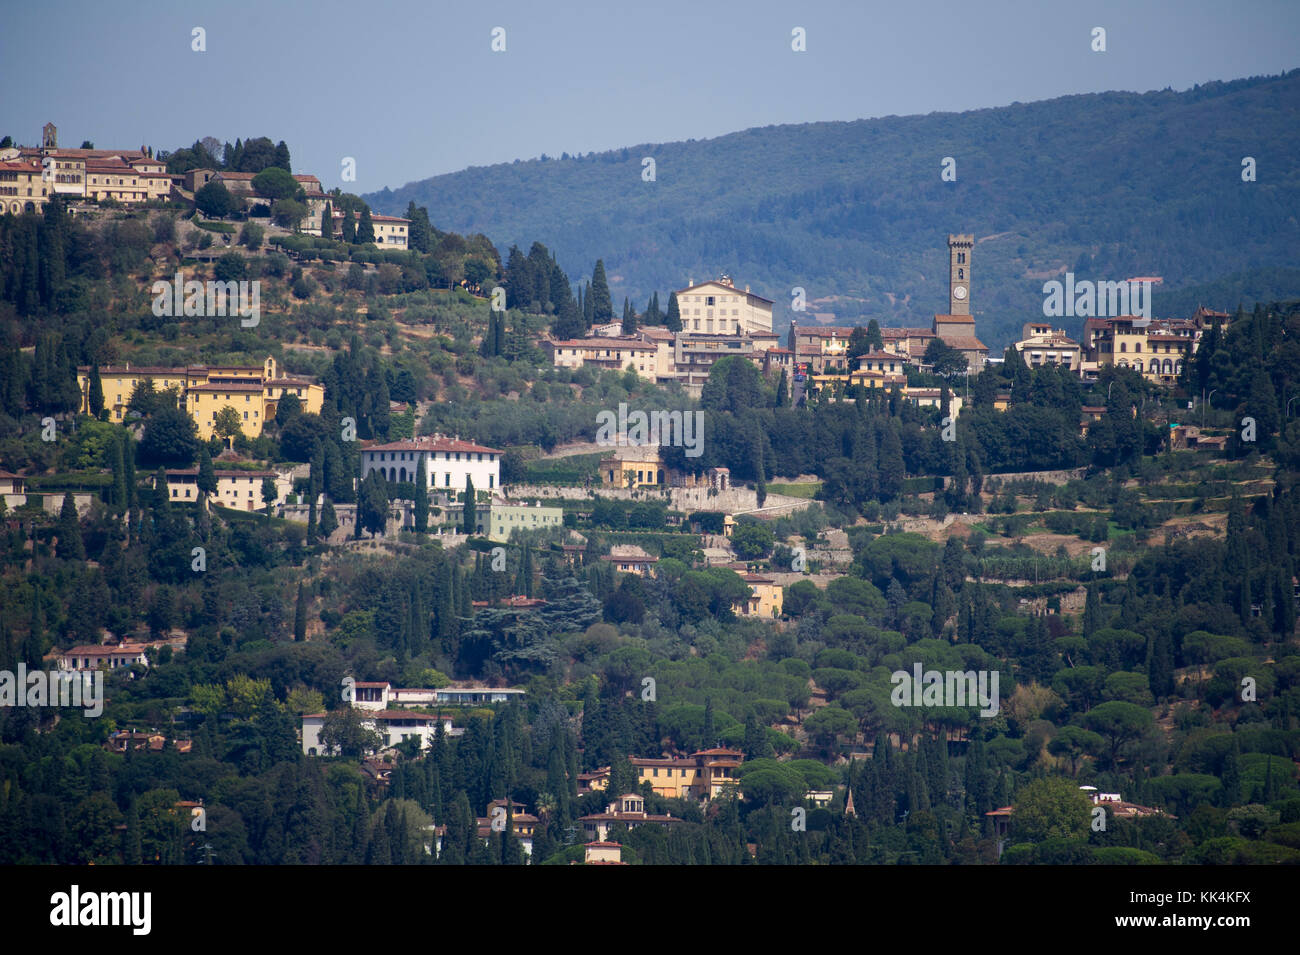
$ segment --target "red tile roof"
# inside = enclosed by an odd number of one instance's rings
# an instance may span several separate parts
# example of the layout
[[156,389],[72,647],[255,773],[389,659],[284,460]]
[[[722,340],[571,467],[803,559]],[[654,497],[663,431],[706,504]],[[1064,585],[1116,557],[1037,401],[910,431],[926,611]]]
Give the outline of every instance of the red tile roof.
[[456,439],[423,437],[412,440],[403,440],[381,444],[371,445],[363,447],[363,452],[384,451],[435,451],[503,454],[500,450]]

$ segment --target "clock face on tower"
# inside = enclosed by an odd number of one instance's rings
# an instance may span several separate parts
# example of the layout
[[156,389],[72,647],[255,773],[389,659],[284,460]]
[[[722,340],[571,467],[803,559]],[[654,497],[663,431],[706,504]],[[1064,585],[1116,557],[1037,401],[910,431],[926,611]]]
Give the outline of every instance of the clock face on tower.
[[953,290],[953,295],[958,301],[966,299],[967,291],[965,287],[958,285]]

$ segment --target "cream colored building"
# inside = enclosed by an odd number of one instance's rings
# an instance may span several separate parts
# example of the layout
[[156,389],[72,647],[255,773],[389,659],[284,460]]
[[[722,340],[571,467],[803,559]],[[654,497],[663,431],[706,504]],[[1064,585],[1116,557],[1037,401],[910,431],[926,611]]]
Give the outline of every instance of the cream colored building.
[[[101,366],[99,370],[105,406],[111,422],[123,422],[133,389],[143,381],[151,381],[156,391],[177,388],[184,408],[194,419],[201,437],[205,440],[213,436],[216,413],[224,407],[232,407],[240,415],[242,433],[249,438],[260,436],[267,420],[274,418],[280,399],[290,394],[297,396],[304,412],[319,413],[323,405],[323,386],[303,378],[280,374],[276,360],[269,356],[261,366],[196,366],[176,367],[154,366]],[[80,411],[89,414],[90,367],[80,365],[77,378],[82,397]]]
[[1116,318],[1088,318],[1084,326],[1085,368],[1095,368],[1098,372],[1107,365],[1136,370],[1147,380],[1157,384],[1170,385],[1176,383],[1186,361],[1197,352],[1203,329],[1195,320],[1156,319],[1150,320],[1136,316],[1121,316]]
[[0,211],[15,215],[41,212],[55,191],[54,184],[44,177],[45,172],[40,163],[24,159],[14,159],[0,162]]
[[674,360],[675,334],[666,328],[652,326],[639,329],[638,334],[641,340],[654,347],[653,367],[655,380],[664,384],[673,377],[675,366]]
[[[292,489],[292,477],[290,473],[271,470],[258,470],[254,471],[217,469],[215,473],[218,489],[209,499],[210,504],[241,510],[252,511],[264,510],[265,504],[262,495],[263,481],[269,477],[276,485],[275,507],[285,503]],[[180,502],[198,501],[200,497],[197,481],[198,468],[167,469],[165,473],[169,500]]]
[[658,446],[650,445],[637,446],[631,445],[616,447],[599,461],[599,469],[602,485],[606,487],[629,489],[666,486],[666,470],[661,462]]
[[[372,213],[371,218],[374,235],[374,244],[386,249],[407,249],[409,245],[409,232],[410,220],[403,218]],[[334,224],[334,236],[340,236],[345,213],[332,209]],[[360,216],[354,215],[354,219],[359,226]]]
[[634,370],[639,378],[650,381],[656,380],[659,345],[634,337],[617,337],[596,336],[580,339],[555,341],[547,339],[540,343],[555,367],[576,368],[592,365],[611,371]]
[[1013,344],[1030,368],[1054,365],[1078,374],[1080,370],[1082,357],[1082,346],[1067,336],[1064,330],[1054,329],[1049,322],[1029,322],[1023,328],[1022,339]]
[[616,571],[635,574],[644,577],[654,577],[654,565],[658,562],[658,558],[649,554],[637,545],[615,545],[611,550],[610,554],[601,559],[611,562]]
[[708,334],[772,333],[772,301],[752,293],[747,286],[743,292],[735,288],[731,277],[723,276],[719,279],[691,285],[676,292],[683,331]]
[[[94,200],[112,199],[125,204],[166,198],[171,194],[172,178],[166,171],[165,162],[154,158],[143,149],[132,150],[61,148],[57,146],[57,129],[51,122],[44,126],[41,147],[15,147],[0,151],[0,212],[38,211],[49,197],[56,194],[74,198]],[[4,173],[21,171],[9,165],[15,162],[27,167],[35,166],[45,188],[39,189],[24,175],[17,194],[4,191],[16,181]],[[16,210],[13,205],[13,198],[23,200]],[[27,209],[27,199],[33,200]]]
[[750,587],[751,595],[747,600],[733,605],[733,610],[737,615],[766,619],[778,619],[783,611],[783,587],[770,578],[755,574],[744,574],[741,579]]

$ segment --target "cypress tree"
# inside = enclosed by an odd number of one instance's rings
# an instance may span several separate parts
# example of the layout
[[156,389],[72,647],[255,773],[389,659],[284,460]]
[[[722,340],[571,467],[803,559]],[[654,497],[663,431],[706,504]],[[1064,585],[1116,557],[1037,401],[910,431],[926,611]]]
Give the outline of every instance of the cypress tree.
[[140,865],[143,860],[142,843],[140,822],[136,798],[131,798],[126,816],[126,827],[124,835],[123,858],[124,863],[128,865]]
[[306,599],[304,586],[302,582],[298,584],[294,623],[294,640],[303,643],[306,639]]
[[341,235],[344,242],[350,244],[356,244],[357,240],[357,234],[356,223],[351,209],[345,209],[345,211],[341,226]]
[[113,484],[110,502],[115,509],[125,509],[127,505],[127,497],[126,476],[122,437],[121,433],[114,433],[112,456],[112,464]]
[[374,243],[375,236],[371,214],[369,208],[365,207],[362,211],[356,234],[356,244]]
[[1098,588],[1095,584],[1089,584],[1087,590],[1084,611],[1082,621],[1082,635],[1089,639],[1098,628],[1100,616],[1100,600]]
[[454,581],[452,574],[451,562],[447,560],[442,563],[434,593],[436,634],[440,642],[443,653],[450,654],[453,648],[453,639],[456,633]]
[[1232,748],[1225,754],[1220,775],[1221,782],[1220,805],[1224,808],[1229,808],[1237,804],[1241,797],[1241,787],[1239,765],[1239,743],[1234,739]]
[[1147,665],[1150,690],[1158,701],[1173,693],[1174,685],[1172,640],[1167,632],[1163,631],[1149,637]]
[[594,269],[588,293],[592,303],[592,323],[599,324],[610,321],[614,315],[612,302],[607,280],[603,259],[598,259]]
[[462,527],[463,533],[467,536],[473,536],[476,531],[476,494],[472,479],[467,476],[464,497],[463,520]]
[[124,430],[122,437],[124,471],[126,484],[127,502],[127,507],[136,507],[138,503],[138,492],[135,463],[135,447],[134,440],[129,430]]
[[85,560],[85,548],[76,508],[72,493],[66,492],[63,500],[57,528],[58,540],[57,554],[61,559]]
[[422,535],[427,532],[429,511],[427,463],[426,456],[421,454],[418,464],[415,484],[414,507],[414,529],[416,533]]
[[670,293],[670,295],[664,324],[667,329],[675,333],[682,331],[682,324],[679,305],[675,291]]
[[330,240],[334,239],[333,224],[333,217],[332,202],[327,202],[322,212],[321,221],[321,237]]
[[92,361],[90,369],[89,394],[89,413],[96,418],[101,418],[104,410],[104,396],[98,364]]
[[218,484],[213,463],[206,444],[200,444],[198,471],[196,481],[197,487],[204,500],[210,495],[216,493],[218,489]]
[[559,340],[566,340],[584,337],[590,324],[589,317],[584,318],[581,310],[566,287],[562,292],[562,299],[557,310],[556,317],[552,324],[552,335]]
[[338,523],[334,507],[332,501],[329,497],[325,497],[320,517],[319,526],[320,536],[326,540],[338,529]]

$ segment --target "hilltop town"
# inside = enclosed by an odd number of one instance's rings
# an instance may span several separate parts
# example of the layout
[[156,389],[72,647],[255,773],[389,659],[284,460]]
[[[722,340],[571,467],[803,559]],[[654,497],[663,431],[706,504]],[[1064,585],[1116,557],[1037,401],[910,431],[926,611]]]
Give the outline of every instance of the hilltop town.
[[[578,283],[540,240],[524,250],[438,229],[436,208],[391,217],[293,167],[288,146],[264,137],[171,150],[60,147],[53,123],[34,147],[0,142],[0,576],[0,666],[104,674],[109,720],[53,716],[37,707],[0,711],[3,750],[59,752],[122,784],[116,792],[77,792],[0,767],[6,862],[195,863],[209,851],[255,863],[484,864],[1294,862],[1300,813],[1296,730],[1300,435],[1290,421],[1298,305],[1208,302],[1183,316],[1150,316],[1152,276],[1108,277],[1060,317],[1027,315],[1020,338],[991,353],[978,328],[980,238],[947,234],[946,308],[925,327],[839,326],[802,307],[777,331],[768,276],[666,276],[667,294],[618,309],[603,259]],[[109,836],[74,844],[48,830],[108,819]],[[915,667],[940,684],[902,700],[893,690]],[[47,799],[65,799],[68,821],[41,819]],[[187,823],[196,809],[211,823],[202,838]]]

